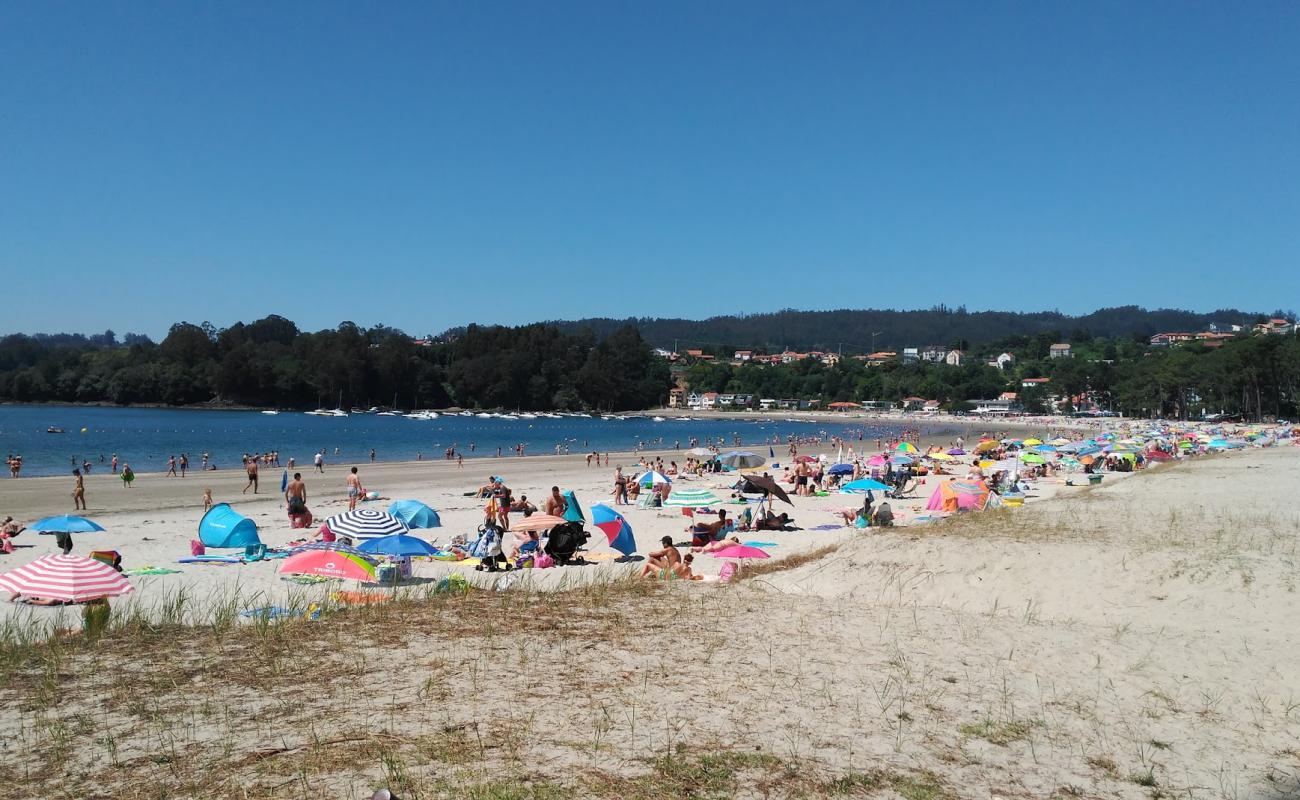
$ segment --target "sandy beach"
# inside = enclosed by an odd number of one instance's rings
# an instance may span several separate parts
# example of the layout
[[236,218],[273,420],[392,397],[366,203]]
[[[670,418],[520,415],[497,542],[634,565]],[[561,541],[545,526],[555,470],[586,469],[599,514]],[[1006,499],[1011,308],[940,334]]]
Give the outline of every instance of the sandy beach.
[[[0,695],[4,758],[39,780],[42,790],[73,796],[144,797],[160,784],[182,796],[364,797],[385,784],[405,796],[594,797],[895,795],[905,797],[1288,797],[1300,792],[1300,653],[1289,624],[1300,614],[1300,520],[1288,499],[1300,476],[1300,448],[1288,445],[1200,457],[1132,473],[1109,473],[1099,486],[1066,486],[1065,477],[1036,481],[1024,506],[919,523],[929,484],[895,504],[901,527],[866,534],[841,525],[836,509],[857,502],[845,496],[796,498],[792,516],[805,531],[746,534],[772,544],[773,558],[737,584],[618,581],[640,563],[618,564],[596,536],[591,566],[490,575],[419,561],[415,574],[433,579],[456,570],[492,592],[472,593],[464,600],[371,607],[248,642],[204,630],[151,643],[152,657],[127,667],[125,640],[63,659],[59,692],[46,698],[21,670]],[[554,483],[575,491],[582,504],[609,500],[613,464],[634,462],[624,453],[597,470],[576,456],[360,465],[363,482],[388,497],[422,499],[442,512],[441,540],[478,524],[481,502],[462,495],[495,473],[535,501]],[[99,475],[88,486],[91,512],[110,532],[77,537],[77,550],[116,547],[134,564],[170,565],[194,535],[205,481],[149,475],[128,490]],[[261,602],[283,602],[291,590],[265,562],[235,566],[183,565],[179,574],[135,579],[139,592],[114,604],[146,603],[182,586],[201,599],[238,591]],[[272,547],[292,540],[274,485],[256,498],[240,495],[242,476],[228,472],[211,483],[214,495],[255,520]],[[0,486],[4,508],[35,509],[62,500],[67,481],[31,478]],[[686,539],[676,510],[626,510],[643,553],[663,534]],[[304,475],[318,518],[344,508],[343,465]],[[52,550],[52,538],[23,535],[13,561]],[[700,557],[701,572],[716,577],[716,560]],[[5,605],[5,614],[58,613]],[[720,475],[693,484],[717,488],[730,482]],[[76,703],[93,696],[97,710],[87,716]],[[17,796],[39,796],[30,776]]]

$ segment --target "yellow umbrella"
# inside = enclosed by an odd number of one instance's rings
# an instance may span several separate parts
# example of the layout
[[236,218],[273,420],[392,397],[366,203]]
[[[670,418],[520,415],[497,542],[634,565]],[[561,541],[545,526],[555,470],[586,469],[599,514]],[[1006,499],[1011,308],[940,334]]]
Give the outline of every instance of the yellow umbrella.
[[1023,445],[1028,446],[1033,446],[1043,444],[1042,440],[1035,438],[1030,438],[1023,441]]
[[996,449],[1000,446],[999,442],[991,440],[981,442],[976,446],[975,450],[977,453],[981,453]]
[[988,469],[994,466],[997,462],[990,460],[982,460],[977,463],[981,469]]
[[954,460],[954,457],[949,455],[941,452],[937,453],[930,454],[926,457],[936,460],[943,461],[949,461]]

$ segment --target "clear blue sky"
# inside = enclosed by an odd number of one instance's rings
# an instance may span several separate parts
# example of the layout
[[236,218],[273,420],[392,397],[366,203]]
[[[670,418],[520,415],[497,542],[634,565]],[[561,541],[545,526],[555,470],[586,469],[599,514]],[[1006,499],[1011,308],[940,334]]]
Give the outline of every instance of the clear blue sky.
[[782,308],[965,306],[1079,312],[1108,305],[1270,309],[1300,306],[1300,4],[1292,2],[885,3],[643,2],[313,2],[10,2],[0,8],[0,266],[5,288],[0,331],[139,331],[158,336],[176,319],[225,325],[278,312],[313,330],[347,319],[425,333],[472,321],[513,323],[594,315],[701,316]]

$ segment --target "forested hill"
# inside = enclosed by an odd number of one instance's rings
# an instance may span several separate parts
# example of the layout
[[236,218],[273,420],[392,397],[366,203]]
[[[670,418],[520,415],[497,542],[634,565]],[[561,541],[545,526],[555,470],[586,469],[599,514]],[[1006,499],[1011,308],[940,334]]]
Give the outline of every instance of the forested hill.
[[1263,318],[1263,314],[1230,309],[1201,313],[1171,309],[1147,310],[1134,305],[1101,309],[1086,315],[1072,316],[1054,312],[1021,313],[996,311],[967,312],[963,308],[904,311],[874,309],[819,311],[785,310],[773,313],[738,316],[722,316],[701,320],[642,318],[617,319],[595,318],[550,323],[571,334],[588,327],[601,339],[632,322],[647,342],[662,348],[719,347],[763,348],[774,352],[784,349],[859,352],[888,349],[896,350],[906,346],[949,345],[960,341],[973,345],[1012,337],[1058,332],[1064,339],[1085,331],[1091,337],[1118,337],[1180,331],[1198,332],[1210,325],[1250,324]]

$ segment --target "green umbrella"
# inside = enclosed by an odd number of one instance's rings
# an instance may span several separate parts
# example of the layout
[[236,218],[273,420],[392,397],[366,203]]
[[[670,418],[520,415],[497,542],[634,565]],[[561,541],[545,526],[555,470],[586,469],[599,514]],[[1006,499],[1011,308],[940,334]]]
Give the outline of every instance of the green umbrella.
[[720,502],[719,498],[711,491],[707,489],[683,488],[673,490],[668,499],[664,502],[664,506],[695,508]]

